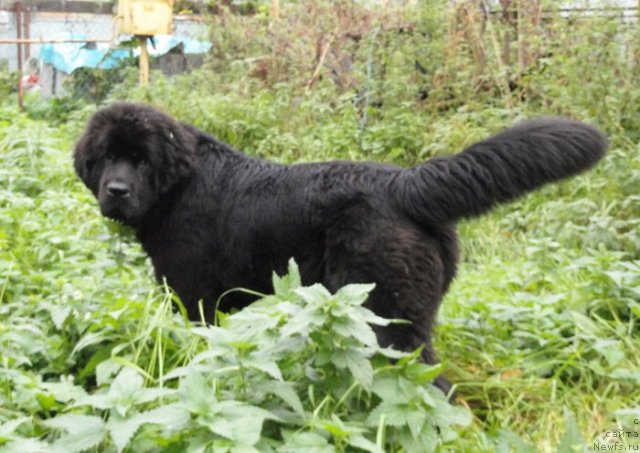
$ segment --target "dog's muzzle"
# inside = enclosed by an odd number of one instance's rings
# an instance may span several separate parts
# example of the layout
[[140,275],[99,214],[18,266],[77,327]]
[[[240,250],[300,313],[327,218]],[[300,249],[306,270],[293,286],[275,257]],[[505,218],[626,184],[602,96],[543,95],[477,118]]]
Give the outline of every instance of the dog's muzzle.
[[117,199],[124,199],[130,197],[131,192],[128,184],[122,181],[115,180],[108,183],[106,187],[108,195]]

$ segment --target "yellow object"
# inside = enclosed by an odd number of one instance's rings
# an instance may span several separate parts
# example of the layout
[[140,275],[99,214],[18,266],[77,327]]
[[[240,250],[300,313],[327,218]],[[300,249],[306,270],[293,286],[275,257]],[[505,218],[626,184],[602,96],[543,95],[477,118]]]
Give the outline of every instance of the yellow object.
[[127,34],[150,36],[158,34],[172,34],[172,16],[173,0],[118,0],[118,15],[120,23],[120,33]]

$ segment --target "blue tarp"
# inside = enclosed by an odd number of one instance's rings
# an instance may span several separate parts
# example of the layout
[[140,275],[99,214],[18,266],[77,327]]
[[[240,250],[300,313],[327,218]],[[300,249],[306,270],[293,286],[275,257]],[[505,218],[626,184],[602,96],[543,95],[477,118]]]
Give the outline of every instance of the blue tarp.
[[[181,44],[184,46],[183,51],[184,54],[199,54],[208,52],[212,46],[211,42],[202,41],[171,35],[155,35],[152,42],[148,39],[148,48],[149,54],[153,57],[161,56],[167,53],[172,49]],[[139,49],[135,48],[135,55],[139,55]]]
[[[40,48],[39,58],[45,63],[50,64],[58,70],[70,74],[76,69],[83,67],[107,69],[117,67],[123,59],[139,55],[139,48],[110,48],[109,43],[97,43],[93,44],[81,43],[43,43]],[[148,38],[148,46],[149,54],[154,57],[163,55],[180,44],[184,46],[183,53],[190,54],[205,53],[212,47],[212,43],[170,35],[158,35],[153,37],[153,43]],[[61,39],[81,40],[86,39],[84,35],[68,35]]]

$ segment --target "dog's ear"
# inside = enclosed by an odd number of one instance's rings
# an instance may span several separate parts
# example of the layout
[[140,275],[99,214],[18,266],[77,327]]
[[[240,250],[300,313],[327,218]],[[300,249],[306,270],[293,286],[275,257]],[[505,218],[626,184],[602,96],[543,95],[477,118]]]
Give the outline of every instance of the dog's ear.
[[97,158],[95,156],[96,137],[91,128],[87,128],[76,144],[73,156],[75,170],[77,174],[87,187],[95,194],[97,194],[98,188],[98,183],[93,175],[94,166],[97,162]]
[[197,134],[187,126],[174,122],[170,127],[164,128],[162,132],[163,137],[162,141],[162,165],[163,171],[159,172],[161,178],[160,183],[161,191],[167,191],[172,187],[184,181],[190,177],[195,169],[197,160],[195,154],[197,143]]

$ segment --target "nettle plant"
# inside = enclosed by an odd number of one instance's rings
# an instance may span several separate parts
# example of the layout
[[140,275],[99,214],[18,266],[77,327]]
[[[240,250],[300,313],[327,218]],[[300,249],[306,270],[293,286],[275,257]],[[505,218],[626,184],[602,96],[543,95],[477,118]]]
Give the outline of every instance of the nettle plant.
[[192,326],[192,333],[202,338],[204,347],[186,365],[174,368],[154,382],[144,371],[124,362],[108,359],[96,368],[99,389],[91,395],[72,383],[66,383],[70,400],[64,411],[40,423],[41,440],[27,439],[18,435],[20,424],[31,421],[28,417],[0,425],[6,451],[17,451],[29,444],[31,450],[77,452],[96,448],[102,451],[217,451],[335,452],[360,450],[374,452],[402,450],[408,452],[429,452],[456,439],[455,425],[467,426],[472,418],[466,409],[451,405],[443,393],[431,385],[441,368],[419,362],[419,351],[409,354],[379,347],[372,326],[397,322],[380,318],[363,306],[373,285],[348,285],[332,295],[321,285],[302,287],[297,267],[292,260],[287,277],[273,276],[274,293],[231,315],[220,315],[216,326]]

